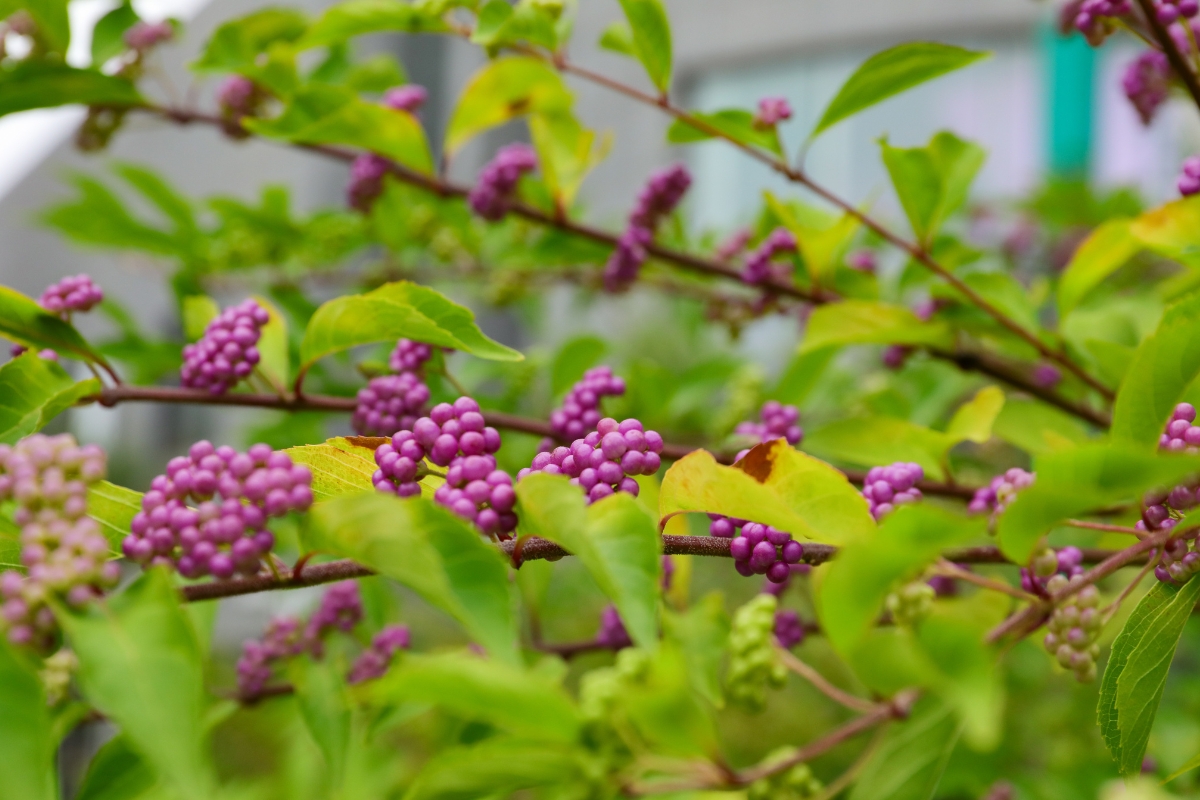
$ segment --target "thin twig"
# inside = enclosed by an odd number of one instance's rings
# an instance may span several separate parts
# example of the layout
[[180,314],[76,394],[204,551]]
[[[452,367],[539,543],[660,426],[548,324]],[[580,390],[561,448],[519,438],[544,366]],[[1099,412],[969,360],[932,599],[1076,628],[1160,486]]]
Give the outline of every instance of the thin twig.
[[941,557],[932,570],[934,574],[953,578],[974,584],[981,587],[1027,601],[1036,600],[1036,596],[1015,588],[1006,583],[980,575],[961,568]]
[[1117,598],[1102,611],[1102,617],[1106,625],[1119,608],[1151,570],[1161,562],[1161,552],[1146,563],[1135,578],[1122,591]]
[[1194,103],[1200,108],[1200,83],[1195,72],[1179,50],[1167,27],[1159,21],[1152,0],[1136,0],[1145,20],[1159,46],[1166,56],[1176,74],[1184,84]]
[[816,670],[787,650],[782,647],[776,641],[775,649],[784,665],[807,680],[822,693],[831,699],[851,710],[863,713],[869,713],[878,709],[878,704],[855,696],[844,691],[831,683]]
[[870,742],[859,755],[853,764],[820,792],[813,800],[832,800],[854,782],[882,745],[885,740],[889,727],[886,723],[878,727]]
[[1069,527],[1131,535],[1140,538],[1144,538],[1150,534],[1147,532],[1131,527],[1081,520],[1070,519],[1063,522],[1062,524]]

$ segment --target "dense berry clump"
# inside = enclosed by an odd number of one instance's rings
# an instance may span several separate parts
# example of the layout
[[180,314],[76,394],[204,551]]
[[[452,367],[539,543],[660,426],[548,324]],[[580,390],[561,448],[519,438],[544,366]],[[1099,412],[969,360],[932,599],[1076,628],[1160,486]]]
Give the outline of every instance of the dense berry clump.
[[1073,22],[1076,28],[1085,35],[1091,45],[1097,46],[1117,28],[1116,18],[1132,12],[1132,0],[1084,0],[1079,6]]
[[505,216],[521,176],[537,167],[537,154],[529,145],[517,143],[502,147],[493,159],[485,166],[475,186],[468,195],[468,202],[474,212],[486,220],[497,221]]
[[359,655],[353,664],[347,677],[348,683],[355,684],[383,677],[397,653],[410,647],[411,639],[408,627],[403,625],[392,625],[385,627],[373,637],[371,645]]
[[633,476],[656,474],[661,464],[660,454],[664,442],[656,431],[645,431],[641,422],[635,419],[627,419],[619,423],[613,418],[603,418],[597,424],[597,429],[578,439],[569,447],[559,447],[550,452],[538,453],[531,466],[518,472],[518,481],[534,471],[566,475],[584,490],[590,503],[619,491],[637,496],[640,487]]
[[625,393],[626,385],[623,379],[614,375],[608,366],[598,366],[587,371],[581,380],[576,382],[564,398],[562,406],[550,414],[550,425],[556,436],[565,439],[578,439],[595,430],[603,415],[600,409],[600,402],[604,396],[620,396]]
[[383,98],[383,105],[392,109],[413,113],[420,109],[427,100],[428,92],[423,86],[415,84],[409,84],[388,89]]
[[766,691],[769,685],[780,689],[786,682],[787,671],[773,647],[775,615],[777,611],[777,598],[768,594],[760,594],[736,611],[732,623],[729,642],[731,657],[726,679],[728,697],[731,703],[749,711],[761,711],[766,706]]
[[797,240],[791,232],[781,227],[773,230],[747,258],[742,275],[743,282],[753,284],[788,280],[790,269],[782,265],[773,264],[771,260],[782,253],[794,253],[797,249]]
[[181,369],[181,384],[186,388],[205,389],[214,394],[223,394],[251,373],[260,360],[260,354],[256,346],[261,336],[261,329],[270,319],[268,311],[253,300],[247,300],[240,304],[227,308],[208,324],[200,340],[183,348],[184,363]]
[[737,570],[742,576],[765,575],[770,582],[780,584],[787,582],[791,575],[791,565],[798,564],[803,557],[803,546],[792,538],[791,534],[760,523],[710,514],[710,536],[730,539],[730,551]]
[[142,510],[132,519],[131,532],[121,545],[125,556],[142,565],[171,564],[187,579],[210,575],[222,579],[259,572],[275,540],[267,525],[267,519],[309,509],[313,501],[311,472],[307,466],[295,464],[285,452],[275,452],[266,444],[255,444],[242,454],[227,446],[215,447],[206,440],[192,445],[188,456],[174,458],[168,464],[166,474],[157,476],[142,499]]
[[924,478],[923,468],[914,462],[897,462],[887,467],[875,467],[868,471],[864,481],[863,496],[867,499],[870,513],[877,521],[889,513],[897,506],[922,500],[922,493],[915,485]]
[[414,372],[403,372],[396,375],[389,375],[373,378],[368,385],[357,393],[355,410],[352,419],[352,426],[358,434],[368,436],[390,436],[398,431],[411,429],[416,420],[425,413],[425,407],[431,395],[428,388]]
[[756,127],[765,128],[774,126],[783,121],[790,119],[794,113],[789,103],[784,97],[773,96],[761,99],[758,104],[758,110],[754,120]]
[[1122,79],[1122,87],[1127,97],[1137,112],[1143,124],[1150,125],[1157,111],[1168,98],[1172,74],[1166,55],[1156,50],[1149,50],[1144,52],[1128,65]]
[[104,452],[94,445],[80,447],[71,435],[50,436],[35,434],[19,441],[15,446],[0,445],[0,502],[15,501],[13,520],[20,528],[20,559],[28,575],[12,570],[0,573],[0,628],[14,644],[27,645],[44,652],[52,649],[57,627],[48,601],[57,600],[79,609],[116,584],[120,574],[116,563],[109,560],[109,546],[96,521],[87,516],[87,487],[104,477],[106,465]]
[[993,478],[988,485],[977,490],[968,506],[968,513],[1000,513],[1011,503],[1019,491],[1033,484],[1035,478],[1035,474],[1019,468],[1012,468]]
[[355,157],[351,165],[350,178],[346,190],[347,205],[364,213],[369,212],[375,201],[383,192],[383,180],[391,168],[391,161],[373,153],[364,153]]
[[1200,446],[1200,426],[1193,424],[1196,418],[1196,410],[1190,403],[1180,403],[1175,408],[1159,441],[1160,448],[1173,451],[1182,451]]
[[806,634],[806,630],[797,612],[793,610],[782,610],[775,613],[773,629],[774,636],[781,646],[788,650],[802,643]]
[[1200,193],[1200,156],[1190,156],[1183,161],[1177,184],[1178,191],[1184,196],[1189,196]]
[[615,606],[607,605],[601,615],[601,621],[600,628],[596,635],[595,641],[599,645],[606,648],[617,650],[632,646],[632,641],[620,615]]
[[102,301],[104,297],[103,291],[86,273],[75,276],[69,276],[50,286],[44,291],[39,300],[39,304],[47,310],[65,317],[73,312],[87,312]]
[[691,184],[691,175],[683,165],[676,165],[653,174],[639,195],[629,218],[628,224],[605,268],[604,275],[605,288],[611,291],[618,291],[628,287],[635,279],[647,256],[646,248],[653,240],[655,231],[662,220],[674,210]]
[[[1100,594],[1094,585],[1085,587],[1056,608],[1047,624],[1048,631],[1043,641],[1046,651],[1054,656],[1061,666],[1074,672],[1078,682],[1093,682],[1097,675],[1095,659],[1099,654],[1099,647],[1096,642],[1104,622],[1103,613],[1098,607]],[[1067,585],[1069,579],[1059,573],[1051,578],[1047,586],[1050,592],[1058,591]]]
[[1068,546],[1057,551],[1047,548],[1034,558],[1030,568],[1022,568],[1020,572],[1022,589],[1030,593],[1045,597],[1050,593],[1050,581],[1058,575],[1068,580],[1082,573],[1083,552],[1076,547]]
[[404,338],[400,338],[389,356],[389,368],[397,373],[410,372],[420,374],[425,364],[432,356],[432,349],[430,345]]
[[[747,421],[738,424],[733,432],[737,435],[756,438],[760,443],[783,437],[792,446],[798,445],[802,440],[804,431],[799,425],[799,412],[796,406],[782,404],[777,401],[772,400],[765,402],[760,411],[760,422]],[[739,461],[749,450],[741,450],[735,458]]]
[[518,520],[515,513],[516,495],[510,475],[497,467],[496,459],[491,455],[470,455],[455,458],[447,470],[446,482],[435,491],[434,500],[475,525],[478,529],[489,536],[507,539],[516,527]]

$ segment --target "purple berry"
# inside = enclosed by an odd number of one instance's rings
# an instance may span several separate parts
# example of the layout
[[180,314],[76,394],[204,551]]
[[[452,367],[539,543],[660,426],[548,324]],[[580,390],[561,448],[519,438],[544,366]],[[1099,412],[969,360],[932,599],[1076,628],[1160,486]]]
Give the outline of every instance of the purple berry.
[[486,220],[497,221],[504,217],[521,176],[537,167],[537,154],[529,145],[517,143],[501,148],[491,162],[485,166],[476,185],[468,195],[468,202],[474,212]]

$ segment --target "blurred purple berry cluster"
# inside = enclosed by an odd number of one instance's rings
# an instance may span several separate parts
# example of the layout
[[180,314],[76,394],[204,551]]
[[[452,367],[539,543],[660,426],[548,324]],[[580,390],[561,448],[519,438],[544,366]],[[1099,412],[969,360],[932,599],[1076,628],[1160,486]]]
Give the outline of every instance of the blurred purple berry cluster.
[[922,494],[916,484],[924,478],[924,472],[921,466],[912,462],[896,462],[891,465],[870,468],[865,478],[862,494],[867,499],[870,512],[875,519],[879,520],[899,505],[916,502],[922,500]]
[[560,446],[551,451],[536,454],[530,467],[522,469],[518,474],[519,480],[534,472],[567,475],[585,491],[589,504],[620,491],[637,496],[640,488],[634,476],[656,474],[661,464],[662,437],[655,431],[645,431],[641,422],[635,419],[627,419],[619,423],[613,418],[603,418],[597,424],[596,429],[580,439],[575,440],[570,447]]
[[174,36],[174,27],[166,20],[155,23],[139,21],[124,32],[123,40],[128,48],[141,52],[148,51],[159,44],[171,40]]
[[[177,457],[168,462],[166,474],[157,476],[142,499],[142,510],[132,519],[130,535],[123,540],[122,549],[127,558],[143,565],[172,565],[184,578],[198,578],[208,575],[221,579],[258,573],[275,542],[266,525],[268,519],[308,509],[313,501],[311,472],[307,466],[295,464],[285,452],[275,452],[266,444],[255,444],[242,454],[227,446],[217,447],[204,440],[191,446],[188,457]],[[188,500],[197,503],[195,508],[187,506]]]
[[1082,2],[1067,5],[1067,13],[1074,12],[1073,24],[1088,40],[1094,46],[1101,44],[1117,27],[1116,18],[1132,13],[1133,5],[1131,0],[1082,0]]
[[74,312],[88,312],[105,298],[103,292],[86,273],[75,276],[69,276],[46,288],[39,300],[39,304],[47,310],[65,317]]
[[662,220],[674,210],[691,184],[692,178],[685,166],[675,165],[653,174],[639,195],[629,218],[628,224],[605,268],[604,275],[604,287],[610,291],[619,291],[628,287],[635,279],[647,256],[645,247],[653,241],[655,231]]
[[356,405],[351,422],[355,432],[365,436],[390,436],[401,430],[410,430],[417,419],[423,415],[430,396],[429,389],[414,372],[401,372],[400,374],[381,376],[371,379],[367,386],[357,392]]
[[217,91],[217,102],[225,119],[230,123],[237,124],[242,117],[255,116],[266,97],[265,93],[252,80],[240,75],[231,75],[223,80]]
[[618,650],[632,646],[631,638],[616,607],[610,604],[602,610],[600,626],[595,638],[595,642],[602,647],[614,650]]
[[1182,196],[1189,196],[1200,193],[1200,156],[1190,156],[1184,160],[1177,183],[1178,190]]
[[433,349],[430,345],[405,338],[400,338],[389,356],[389,368],[397,373],[410,372],[420,375],[426,362],[432,357]]
[[1001,513],[1014,498],[1019,491],[1033,484],[1035,478],[1035,474],[1019,468],[1012,468],[999,475],[994,477],[988,485],[977,490],[968,505],[968,513]]
[[1083,553],[1078,547],[1068,546],[1057,551],[1047,548],[1035,557],[1030,568],[1021,568],[1020,574],[1022,588],[1029,593],[1044,596],[1048,594],[1051,579],[1060,574],[1068,579],[1083,573],[1082,567]]
[[804,625],[797,612],[793,610],[781,610],[776,612],[774,621],[773,632],[776,639],[784,649],[790,649],[797,646],[803,642],[806,632]]
[[435,491],[434,500],[475,525],[478,529],[490,537],[508,539],[519,522],[514,512],[516,497],[511,476],[498,468],[495,457],[490,455],[466,455],[453,460],[447,471],[446,482]]
[[248,299],[240,304],[227,308],[208,324],[200,340],[183,348],[184,363],[181,369],[181,386],[195,389],[206,389],[213,394],[223,394],[251,373],[260,360],[260,354],[256,346],[261,336],[261,329],[270,319],[268,312],[254,300]]
[[408,627],[404,625],[389,625],[380,630],[373,638],[370,646],[361,653],[353,663],[347,677],[348,683],[357,684],[383,677],[395,656],[401,650],[407,650],[411,644],[411,636]]
[[[803,437],[803,430],[799,425],[799,412],[796,406],[782,404],[777,401],[771,400],[763,404],[760,410],[760,422],[747,421],[739,423],[734,430],[735,435],[755,438],[760,443],[782,438],[794,446],[800,443]],[[746,449],[738,453],[734,461],[741,460],[750,450]]]
[[1129,64],[1122,78],[1122,88],[1144,124],[1150,125],[1159,107],[1168,99],[1172,74],[1168,60],[1164,54],[1155,50],[1149,50],[1142,53]]
[[522,175],[535,169],[538,163],[536,152],[526,144],[516,143],[502,147],[484,168],[477,182],[468,195],[468,203],[476,214],[489,221],[498,221],[504,217]]
[[[578,439],[595,430],[603,415],[600,409],[601,399],[606,396],[620,396],[625,393],[626,385],[623,379],[614,375],[610,367],[599,366],[586,371],[582,379],[574,384],[566,395],[560,408],[550,414],[550,424],[555,435],[564,439]],[[545,440],[542,445],[542,450],[550,450],[554,440]]]
[[792,538],[790,533],[784,532],[767,525],[710,513],[710,536],[731,539],[730,552],[735,562],[735,568],[742,576],[765,575],[771,583],[782,584],[790,580],[793,565],[800,563],[803,556],[803,546]]
[[786,98],[775,96],[762,98],[759,102],[754,122],[756,127],[765,128],[774,127],[780,122],[790,119],[793,115],[793,110]]
[[795,236],[785,228],[780,227],[773,230],[747,258],[742,273],[742,280],[749,284],[758,284],[776,281],[788,282],[791,269],[784,264],[772,264],[772,259],[783,253],[795,253],[798,245]]
[[423,86],[416,84],[408,84],[388,89],[383,98],[382,105],[395,110],[414,113],[422,107],[428,98],[428,92]]
[[110,557],[109,546],[96,521],[87,516],[87,487],[105,477],[106,454],[95,445],[79,446],[72,436],[34,434],[19,441],[15,446],[0,445],[0,502],[15,501],[13,520],[20,528],[20,561],[27,571],[26,576],[13,569],[0,574],[0,628],[11,642],[46,652],[53,648],[57,628],[49,601],[58,600],[79,609],[117,583],[120,568]]
[[305,630],[301,621],[291,617],[278,617],[271,620],[261,639],[246,641],[236,667],[239,693],[243,698],[251,698],[261,694],[271,679],[274,664],[306,652],[308,644],[305,638]]
[[351,165],[350,178],[346,189],[347,205],[366,214],[377,198],[382,194],[384,178],[391,169],[391,162],[382,156],[372,153],[362,153],[355,157]]

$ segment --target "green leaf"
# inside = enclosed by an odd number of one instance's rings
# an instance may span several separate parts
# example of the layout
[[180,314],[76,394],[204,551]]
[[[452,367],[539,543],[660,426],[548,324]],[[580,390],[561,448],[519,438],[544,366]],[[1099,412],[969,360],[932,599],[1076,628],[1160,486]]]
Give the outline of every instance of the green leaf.
[[426,703],[447,709],[459,716],[488,723],[507,732],[534,740],[567,744],[576,740],[581,730],[581,719],[569,694],[557,683],[536,672],[467,654],[447,653],[436,655],[408,655],[385,676],[369,686],[368,696],[377,703],[392,704],[404,702]]
[[[13,444],[19,439],[42,428],[61,409],[54,399],[65,393],[77,394],[73,390],[76,385],[69,375],[54,361],[42,358],[30,351],[0,366],[0,443]],[[98,382],[87,381],[88,394],[99,390]],[[47,414],[48,409],[55,414]]]
[[645,69],[650,80],[664,94],[670,86],[673,59],[671,30],[667,12],[662,0],[619,0],[630,27],[633,47],[637,57]]
[[19,0],[16,7],[26,9],[36,26],[38,35],[49,47],[53,52],[64,55],[68,52],[70,40],[70,25],[67,0]]
[[655,648],[658,638],[658,602],[661,578],[661,544],[654,521],[633,497],[619,493],[586,507],[582,491],[562,476],[533,474],[517,484],[517,493],[520,503],[521,532],[539,536],[558,543],[580,559],[605,595],[614,602],[634,642],[644,648]]
[[447,153],[451,155],[479,133],[526,114],[554,114],[569,111],[572,99],[559,74],[553,67],[540,59],[523,56],[512,56],[492,61],[479,70],[463,90],[447,127],[444,146]]
[[432,159],[422,126],[411,113],[364,101],[350,88],[323,84],[314,84],[297,91],[282,115],[270,120],[246,119],[243,124],[254,133],[294,143],[348,145],[384,156],[418,171],[432,173]]
[[324,758],[329,784],[335,787],[343,785],[350,748],[351,722],[350,696],[338,666],[328,659],[320,661],[303,657],[291,660],[288,666],[288,676],[295,687],[300,713]]
[[190,295],[183,298],[182,305],[182,321],[185,338],[190,342],[198,341],[203,335],[208,324],[220,314],[220,308],[216,301],[206,295]]
[[59,611],[58,617],[80,662],[78,677],[85,697],[119,726],[134,748],[182,798],[210,798],[216,782],[205,752],[204,712],[205,708],[204,677],[201,648],[167,571],[152,568],[124,591],[82,612]]
[[965,202],[970,185],[985,159],[985,151],[977,145],[960,139],[944,130],[934,135],[927,146],[918,148],[893,148],[886,139],[881,140],[882,155],[894,188],[916,236],[923,243],[930,243],[946,220]]
[[556,355],[551,366],[551,390],[554,395],[560,395],[580,379],[587,370],[596,365],[609,348],[604,339],[594,336],[586,335],[573,338],[563,345]]
[[40,679],[33,665],[20,655],[5,640],[0,642],[0,719],[0,750],[5,756],[4,768],[0,770],[0,796],[17,800],[55,800],[58,795],[56,787],[55,741],[52,735],[50,713]]
[[268,312],[270,319],[261,329],[261,334],[257,347],[260,353],[260,361],[256,369],[268,382],[276,393],[285,393],[291,386],[287,320],[277,307],[268,299],[260,295],[254,295],[253,299]]
[[125,78],[106,75],[96,70],[74,68],[55,61],[28,58],[10,69],[0,69],[0,116],[26,110],[74,104],[125,107],[144,105],[144,101],[133,84]]
[[482,539],[477,530],[437,504],[423,498],[400,499],[376,493],[341,498],[317,505],[313,512],[315,543],[323,550],[354,559],[402,583],[458,620],[472,637],[499,661],[515,664],[518,660],[515,597],[504,556],[498,548]]
[[968,441],[979,443],[987,442],[991,438],[993,426],[1005,403],[1005,397],[1002,390],[994,386],[989,386],[982,389],[970,400],[957,409],[947,428],[947,433],[955,442]]
[[319,20],[312,24],[297,45],[299,49],[327,46],[343,42],[360,35],[388,31],[398,31],[412,33],[428,33],[445,32],[450,30],[437,14],[425,7],[388,0],[350,0],[330,7]]
[[161,175],[154,171],[134,164],[122,163],[115,165],[114,170],[131,186],[156,207],[175,225],[176,233],[183,237],[200,237],[199,227],[190,201],[173,188]]
[[598,43],[600,48],[637,59],[637,54],[632,31],[627,23],[618,21],[611,24],[603,32]]
[[156,777],[151,769],[136,751],[125,736],[118,735],[107,742],[94,756],[77,794],[74,800],[132,800],[140,797],[155,785]]
[[910,310],[902,306],[867,300],[845,300],[816,307],[810,316],[800,351],[806,353],[828,347],[858,344],[898,344],[950,349],[954,344],[954,333],[947,323],[940,320],[922,321]]
[[707,701],[718,707],[723,704],[720,671],[730,631],[730,622],[724,607],[724,599],[718,591],[707,595],[682,614],[668,612],[663,615],[665,637],[678,645],[687,662],[687,674],[694,689]]
[[486,359],[518,362],[524,358],[519,352],[491,340],[480,331],[470,310],[451,301],[432,289],[408,282],[388,283],[367,294],[341,297],[323,304],[311,317],[300,348],[301,372],[306,371],[316,360],[336,352],[360,345],[406,338],[464,351]]
[[578,787],[586,780],[581,754],[572,749],[550,746],[543,741],[530,741],[507,737],[492,737],[472,746],[444,749],[427,762],[404,796],[404,800],[474,800],[478,798],[507,797],[523,789],[559,786]]
[[175,257],[186,260],[194,255],[190,242],[171,232],[142,223],[131,215],[117,196],[103,184],[84,175],[77,175],[72,179],[81,196],[77,200],[51,207],[43,216],[44,221],[72,240],[89,245],[141,250],[155,254]]
[[360,494],[374,490],[372,476],[378,468],[374,460],[374,448],[354,444],[354,440],[338,438],[323,444],[292,447],[285,450],[295,463],[307,465],[313,474],[312,491],[317,502],[342,496]]
[[[774,127],[759,128],[754,124],[755,114],[741,109],[727,109],[711,113],[691,112],[690,116],[705,123],[740,143],[765,149],[778,155],[782,155],[779,139]],[[711,140],[715,135],[696,127],[681,119],[676,119],[667,130],[667,141],[674,144],[683,144]]]
[[719,465],[710,453],[701,450],[690,453],[672,465],[664,477],[659,496],[659,513],[661,520],[682,512],[710,512],[765,523],[800,537],[822,542],[838,543],[866,533],[875,527],[865,501],[840,471],[787,445],[784,440],[778,439],[757,446],[734,467]]
[[60,354],[99,364],[107,364],[106,360],[92,349],[73,326],[45,310],[33,300],[7,286],[0,286],[0,335],[32,349],[51,348]]
[[593,168],[605,158],[612,145],[611,132],[597,140],[596,132],[584,127],[573,114],[566,111],[530,115],[528,122],[532,141],[537,151],[542,177],[555,200],[563,207],[571,207],[584,180]]
[[823,631],[837,650],[844,654],[851,653],[875,623],[883,608],[885,598],[900,582],[913,579],[946,548],[962,544],[984,533],[987,521],[980,517],[970,518],[926,504],[903,505],[882,519],[877,530],[849,540],[830,565],[817,595],[817,609]]
[[199,59],[190,66],[198,72],[233,72],[257,76],[260,72],[260,62],[272,45],[290,45],[301,39],[308,27],[308,19],[300,10],[273,6],[224,23],[213,33]]
[[916,706],[908,720],[892,729],[879,750],[866,765],[849,796],[849,800],[929,800],[934,796],[959,737],[960,727],[948,705],[933,698],[923,698]]
[[1082,444],[1072,449],[1046,453],[1036,458],[1033,465],[1037,478],[1033,486],[1022,490],[999,518],[998,535],[1000,548],[1008,558],[1018,563],[1026,563],[1040,538],[1060,521],[1097,509],[1128,501],[1139,502],[1143,493],[1151,489],[1171,487],[1200,470],[1200,457],[1150,452],[1119,443],[1107,444]]
[[1080,303],[1087,294],[1123,265],[1139,251],[1140,245],[1132,232],[1132,220],[1122,218],[1107,221],[1091,232],[1085,240],[1078,246],[1060,279],[1057,292],[1058,309],[1060,320],[1066,318]]
[[538,4],[521,3],[513,7],[503,0],[489,0],[478,12],[475,30],[471,37],[471,41],[494,52],[496,48],[524,43],[533,44],[551,50],[557,49],[558,41],[554,19],[548,11]]
[[693,757],[718,758],[720,750],[712,711],[693,690],[688,673],[690,662],[673,642],[664,642],[649,660],[647,672],[624,690],[624,711],[638,731],[648,742],[656,753],[685,758]]
[[949,434],[933,430],[902,419],[890,417],[869,417],[841,420],[806,433],[804,444],[806,449],[824,458],[865,467],[902,461],[911,461],[919,464],[932,480],[944,479],[944,464],[947,452],[956,442]]
[[1200,240],[1196,232],[1200,223],[1200,198],[1188,197],[1167,203],[1160,207],[1144,213],[1131,222],[1130,232],[1136,241],[1162,255],[1193,267],[1200,266]]
[[966,66],[987,56],[987,53],[969,51],[958,47],[931,42],[909,42],[877,53],[862,64],[841,88],[824,112],[812,135],[814,137],[838,122],[883,100],[903,92],[915,86]]
[[1200,372],[1200,291],[1186,297],[1168,308],[1154,333],[1141,342],[1116,398],[1111,431],[1114,441],[1122,441],[1149,449],[1156,446],[1175,405],[1182,400],[1185,391]]
[[99,481],[89,486],[87,500],[87,514],[98,523],[115,556],[120,554],[122,541],[130,532],[132,518],[141,511],[141,503],[142,493],[105,481]]
[[1107,747],[1118,762],[1122,775],[1139,775],[1152,725],[1158,709],[1170,665],[1184,628],[1200,595],[1200,582],[1193,580],[1180,587],[1157,581],[1134,610],[1114,642],[1101,684],[1098,719]]
[[109,60],[127,49],[123,37],[126,31],[140,20],[130,2],[124,2],[103,16],[96,24],[92,32],[91,55],[93,67],[99,68]]

